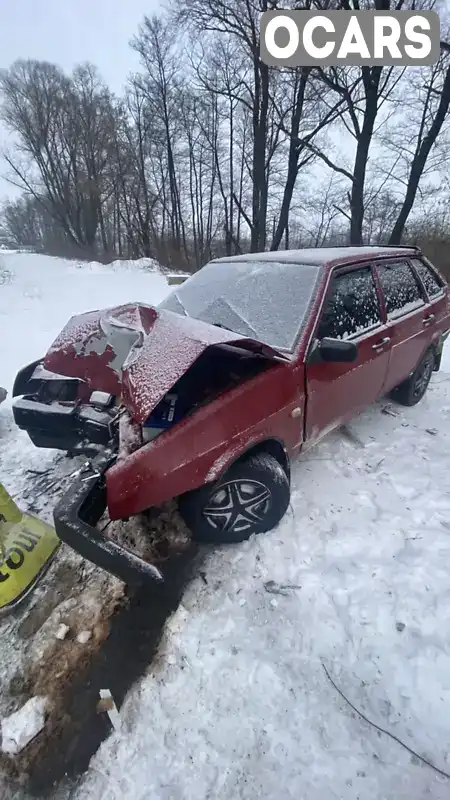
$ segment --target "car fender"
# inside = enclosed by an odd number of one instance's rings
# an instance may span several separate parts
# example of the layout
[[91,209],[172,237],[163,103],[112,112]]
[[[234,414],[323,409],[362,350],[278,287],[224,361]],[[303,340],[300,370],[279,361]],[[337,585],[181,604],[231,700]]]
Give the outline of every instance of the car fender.
[[275,443],[282,448],[284,455],[286,464],[290,466],[290,460],[286,446],[281,440],[272,436],[266,434],[257,436],[245,440],[240,440],[229,447],[216,459],[208,471],[205,477],[205,483],[213,483],[220,479],[236,462],[257,449],[264,450],[264,445],[267,445],[267,450],[269,453],[271,443]]
[[158,437],[116,463],[106,473],[108,508],[111,519],[126,518],[212,482],[235,460],[265,440],[283,440],[288,451],[293,451],[302,425],[292,410],[299,402],[297,381],[292,368],[280,365],[235,388],[225,395],[204,406]]

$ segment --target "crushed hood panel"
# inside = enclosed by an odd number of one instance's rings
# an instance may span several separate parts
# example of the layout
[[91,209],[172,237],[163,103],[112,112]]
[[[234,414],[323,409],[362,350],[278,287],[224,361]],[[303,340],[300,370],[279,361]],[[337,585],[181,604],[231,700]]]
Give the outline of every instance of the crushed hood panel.
[[44,367],[49,371],[84,380],[92,390],[100,390],[119,396],[137,422],[144,422],[157,404],[208,347],[228,344],[277,360],[289,360],[287,356],[256,340],[247,338],[230,331],[187,317],[141,304],[129,304],[114,308],[92,312],[72,317],[51,346],[44,360]]

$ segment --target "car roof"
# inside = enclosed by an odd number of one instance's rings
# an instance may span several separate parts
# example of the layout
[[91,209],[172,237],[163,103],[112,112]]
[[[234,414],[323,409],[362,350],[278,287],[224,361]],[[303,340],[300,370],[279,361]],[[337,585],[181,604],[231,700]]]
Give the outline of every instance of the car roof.
[[366,260],[371,257],[416,255],[420,254],[420,249],[415,247],[389,246],[342,246],[344,247],[321,248],[309,248],[293,250],[283,250],[271,252],[252,253],[235,256],[231,256],[214,259],[211,263],[261,262],[272,262],[322,266],[332,263],[355,261],[360,258]]

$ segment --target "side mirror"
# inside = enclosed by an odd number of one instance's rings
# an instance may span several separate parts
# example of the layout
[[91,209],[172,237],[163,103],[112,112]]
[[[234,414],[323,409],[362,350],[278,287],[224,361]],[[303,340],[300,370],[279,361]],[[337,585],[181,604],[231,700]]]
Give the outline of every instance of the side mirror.
[[331,338],[324,338],[320,341],[318,349],[320,354],[320,359],[325,362],[332,363],[351,363],[356,361],[358,356],[358,346],[354,342]]

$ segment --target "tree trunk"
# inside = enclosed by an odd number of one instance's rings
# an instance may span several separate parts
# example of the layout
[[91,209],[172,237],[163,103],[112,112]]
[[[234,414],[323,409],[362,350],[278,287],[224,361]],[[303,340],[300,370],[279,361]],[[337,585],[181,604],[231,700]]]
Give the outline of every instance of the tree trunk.
[[364,191],[368,157],[378,110],[378,89],[382,68],[377,66],[372,68],[363,68],[363,79],[365,91],[365,108],[363,124],[358,139],[353,175],[353,180],[350,195],[350,245],[361,245],[363,241],[362,233],[364,218]]
[[267,65],[259,62],[259,54],[255,53],[254,62],[255,94],[253,112],[253,159],[252,170],[253,186],[252,209],[251,252],[258,252],[265,249],[267,204],[266,155],[267,122],[269,93],[269,74]]

